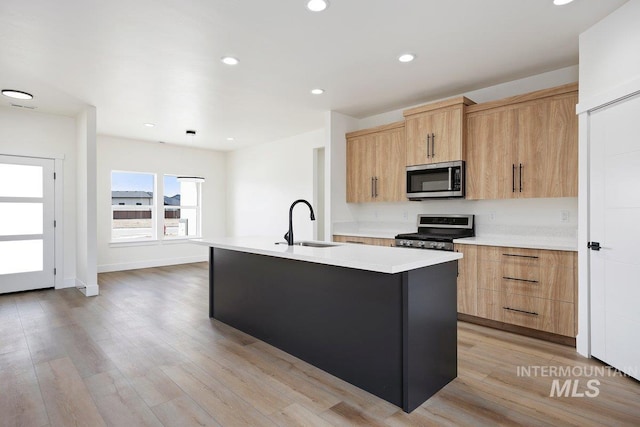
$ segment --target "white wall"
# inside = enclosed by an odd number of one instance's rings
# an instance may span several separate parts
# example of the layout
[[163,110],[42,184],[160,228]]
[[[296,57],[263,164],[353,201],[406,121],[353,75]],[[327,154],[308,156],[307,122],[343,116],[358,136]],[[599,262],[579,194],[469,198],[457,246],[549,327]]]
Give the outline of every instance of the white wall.
[[352,211],[352,205],[346,203],[346,140],[345,133],[359,129],[359,121],[352,117],[333,111],[327,113],[325,120],[325,127],[329,130],[327,138],[327,168],[329,172],[327,175],[327,189],[329,189],[327,196],[328,201],[327,206],[328,214],[327,212],[328,223],[325,228],[327,233],[326,240],[331,240],[333,232],[333,225],[337,222],[352,221],[357,220]]
[[[305,199],[311,203],[313,199],[314,167],[314,149],[325,145],[325,135],[324,128],[281,140],[237,150],[227,154],[227,219],[227,234],[231,236],[267,236],[282,237],[288,229],[289,206],[297,199]],[[308,208],[304,205],[297,205],[294,211],[294,235],[296,240],[313,239],[314,224],[310,221]]]
[[97,214],[98,270],[102,272],[202,261],[207,260],[207,251],[205,247],[183,242],[179,243],[173,242],[151,243],[143,245],[127,244],[110,244],[111,210],[111,171],[114,170],[156,173],[160,181],[163,174],[202,176],[206,180],[202,186],[202,223],[203,237],[223,236],[225,232],[226,212],[225,208],[226,192],[226,153],[108,136],[98,136],[97,153]]
[[77,198],[76,221],[76,278],[77,286],[88,296],[98,295],[99,291],[97,280],[96,231],[96,130],[97,120],[95,107],[89,106],[76,117],[76,194]]
[[75,286],[76,270],[76,154],[76,118],[16,109],[12,108],[0,107],[0,154],[16,155],[62,159],[63,167],[63,214],[62,223],[64,227],[63,234],[63,271],[58,273],[64,277],[64,286],[69,287]]
[[579,128],[579,148],[580,152],[579,173],[579,216],[578,239],[579,250],[578,257],[578,270],[579,286],[577,351],[584,356],[590,356],[590,312],[589,255],[586,245],[589,240],[589,212],[588,205],[589,197],[588,168],[589,160],[589,111],[632,93],[640,91],[640,56],[638,52],[640,41],[640,0],[631,0],[580,35],[580,103],[577,110],[580,115]]
[[[383,204],[377,203],[350,204],[346,205],[334,201],[341,209],[340,214],[335,216],[334,222],[348,221],[365,222],[393,222],[397,226],[407,225],[409,231],[415,227],[417,213],[464,213],[476,215],[477,234],[500,234],[500,232],[512,232],[518,228],[510,226],[519,224],[539,228],[541,232],[551,230],[554,234],[563,233],[574,236],[577,228],[578,208],[577,198],[557,199],[488,200],[482,201],[452,200],[437,200]],[[575,82],[578,78],[578,66],[573,66],[466,93],[461,94],[478,103],[490,101],[533,91]],[[408,106],[401,109],[358,120],[356,129],[362,129],[403,120],[402,111],[413,106]],[[336,146],[332,160],[336,161],[337,156],[346,157],[346,150],[341,146]],[[563,210],[569,211],[570,222],[560,222],[560,213]],[[345,178],[334,176],[334,186],[345,186]],[[332,136],[332,143],[341,142],[340,135]],[[339,195],[344,198],[344,192]]]
[[640,0],[631,0],[580,35],[580,51],[579,55],[580,65],[580,102],[582,103],[594,97],[640,78],[640,16]]

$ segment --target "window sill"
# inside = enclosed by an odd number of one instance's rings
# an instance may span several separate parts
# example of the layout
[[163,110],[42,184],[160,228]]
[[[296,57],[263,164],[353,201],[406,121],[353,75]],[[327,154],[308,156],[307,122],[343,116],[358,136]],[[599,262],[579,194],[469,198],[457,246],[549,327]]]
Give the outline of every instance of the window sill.
[[109,242],[109,247],[124,247],[145,246],[153,246],[161,244],[159,240],[139,240],[137,241],[113,241]]
[[193,239],[197,239],[202,237],[200,236],[188,236],[190,237],[167,238],[160,240],[149,240],[129,241],[125,241],[121,242],[113,241],[109,242],[109,247],[117,248],[120,247],[150,246],[165,245],[165,244],[169,245],[189,243]]
[[188,243],[193,239],[198,239],[202,237],[200,236],[191,236],[187,237],[166,238],[162,240],[162,244],[179,244]]

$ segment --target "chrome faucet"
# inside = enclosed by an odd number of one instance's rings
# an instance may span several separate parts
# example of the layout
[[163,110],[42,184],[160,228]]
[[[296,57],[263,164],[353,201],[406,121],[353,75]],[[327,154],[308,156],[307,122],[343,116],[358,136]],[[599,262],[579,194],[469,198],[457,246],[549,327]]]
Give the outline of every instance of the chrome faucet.
[[315,219],[315,217],[313,209],[311,205],[307,200],[300,199],[293,202],[290,208],[289,213],[289,227],[288,232],[284,235],[284,239],[286,240],[288,245],[291,246],[294,244],[293,225],[292,215],[294,206],[299,203],[305,203],[309,207],[310,211],[310,218],[313,222]]

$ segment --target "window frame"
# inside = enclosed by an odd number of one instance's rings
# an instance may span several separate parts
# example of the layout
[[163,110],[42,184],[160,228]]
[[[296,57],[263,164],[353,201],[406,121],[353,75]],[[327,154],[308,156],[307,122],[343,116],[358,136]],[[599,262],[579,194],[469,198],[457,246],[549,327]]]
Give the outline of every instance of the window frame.
[[[162,228],[163,231],[160,239],[164,241],[173,241],[193,239],[202,237],[202,182],[194,182],[196,189],[196,193],[197,205],[182,205],[174,206],[176,205],[168,206],[164,205],[165,187],[164,188],[165,178],[167,176],[176,178],[182,176],[188,176],[185,174],[180,174],[164,173],[162,176],[163,195],[161,203],[163,212],[162,219],[162,224],[158,226]],[[195,235],[177,236],[169,236],[165,234],[165,220],[166,222],[165,213],[167,208],[180,209],[178,210],[187,209],[196,209],[196,229],[197,231]],[[182,196],[181,198],[181,204],[182,202]]]
[[[110,244],[119,245],[150,243],[158,241],[158,214],[157,203],[158,185],[157,174],[152,172],[136,171],[112,169],[110,172],[110,190],[111,204],[110,213]],[[153,178],[152,200],[150,205],[139,205],[113,204],[113,173],[144,175],[149,175]],[[148,210],[151,212],[151,236],[126,239],[119,239],[114,237],[114,211],[146,211]]]

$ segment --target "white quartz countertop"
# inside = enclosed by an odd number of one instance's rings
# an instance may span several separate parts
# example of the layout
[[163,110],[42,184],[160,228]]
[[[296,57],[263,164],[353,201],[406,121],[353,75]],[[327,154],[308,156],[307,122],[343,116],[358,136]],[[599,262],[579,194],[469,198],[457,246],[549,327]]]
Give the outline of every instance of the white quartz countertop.
[[551,250],[574,251],[578,250],[576,241],[561,239],[557,239],[545,237],[525,236],[477,236],[468,238],[455,239],[453,243],[462,244],[492,246],[519,248],[540,249]]
[[271,238],[259,237],[225,237],[209,239],[192,239],[193,243],[224,249],[289,259],[377,272],[393,274],[461,259],[462,253],[432,250],[378,246],[342,243],[334,243],[332,247],[320,248],[305,246],[291,246],[275,243],[283,240],[275,237]]

